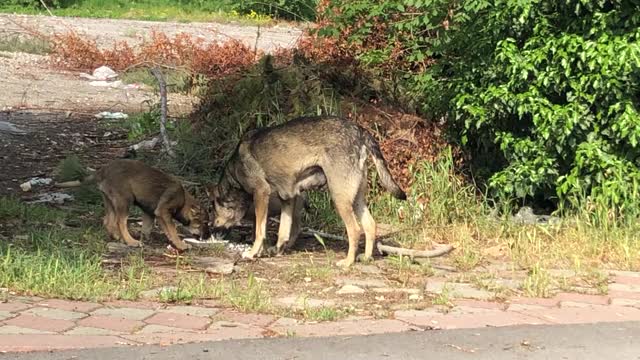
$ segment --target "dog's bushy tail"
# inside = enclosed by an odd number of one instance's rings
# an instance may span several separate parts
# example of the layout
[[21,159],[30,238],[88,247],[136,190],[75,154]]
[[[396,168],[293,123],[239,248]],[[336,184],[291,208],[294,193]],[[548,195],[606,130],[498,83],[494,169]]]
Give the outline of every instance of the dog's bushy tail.
[[406,200],[407,197],[405,193],[395,181],[390,173],[378,143],[370,133],[363,129],[363,131],[365,138],[365,145],[373,157],[377,171],[380,177],[380,181],[384,188],[392,194],[395,198],[402,200]]

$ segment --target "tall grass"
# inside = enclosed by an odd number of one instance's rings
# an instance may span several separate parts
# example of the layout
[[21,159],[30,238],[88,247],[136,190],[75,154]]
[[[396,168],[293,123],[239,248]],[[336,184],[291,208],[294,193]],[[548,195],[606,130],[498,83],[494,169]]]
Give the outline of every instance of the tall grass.
[[[57,16],[99,18],[134,19],[138,20],[194,22],[199,21],[233,21],[250,24],[263,23],[268,23],[272,20],[270,16],[256,13],[240,14],[234,10],[233,2],[222,0],[198,1],[164,0],[140,0],[135,2],[122,0],[96,0],[66,1],[58,1],[58,6],[49,7],[53,14]],[[26,14],[49,14],[46,10],[37,5],[39,1],[34,1],[34,6],[27,6],[11,1],[0,3],[0,12],[16,12]]]

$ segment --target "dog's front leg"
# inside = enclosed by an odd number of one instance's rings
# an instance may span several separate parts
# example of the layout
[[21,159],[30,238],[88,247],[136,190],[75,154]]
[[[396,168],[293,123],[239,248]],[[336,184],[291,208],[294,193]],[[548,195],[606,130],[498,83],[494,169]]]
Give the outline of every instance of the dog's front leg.
[[269,200],[269,192],[263,191],[256,191],[254,194],[255,218],[255,239],[251,250],[244,252],[242,256],[243,258],[252,259],[260,255],[261,255],[266,234],[267,216]]

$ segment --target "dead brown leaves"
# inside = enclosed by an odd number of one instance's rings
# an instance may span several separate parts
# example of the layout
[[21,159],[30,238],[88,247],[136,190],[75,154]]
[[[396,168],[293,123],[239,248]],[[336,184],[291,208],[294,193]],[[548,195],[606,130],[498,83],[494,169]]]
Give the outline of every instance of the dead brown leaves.
[[232,39],[224,42],[205,42],[204,39],[181,33],[171,37],[159,32],[152,32],[150,38],[143,41],[141,45],[134,47],[125,41],[117,42],[111,47],[103,49],[99,48],[96,42],[75,32],[62,33],[52,36],[53,49],[52,56],[54,63],[58,66],[66,69],[81,70],[92,70],[105,64],[117,71],[121,71],[137,65],[156,65],[186,69],[193,73],[204,75],[210,78],[214,78],[242,71],[253,65],[261,54],[254,51],[240,41]]

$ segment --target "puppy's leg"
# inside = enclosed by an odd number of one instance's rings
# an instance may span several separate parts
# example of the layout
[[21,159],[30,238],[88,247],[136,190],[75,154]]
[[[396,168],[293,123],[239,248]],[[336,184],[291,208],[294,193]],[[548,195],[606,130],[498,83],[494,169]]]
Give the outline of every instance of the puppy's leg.
[[175,191],[181,191],[176,189],[166,190],[161,197],[155,210],[154,213],[160,227],[172,244],[179,250],[187,250],[191,248],[191,246],[182,240],[178,235],[177,230],[173,221],[172,211],[177,205],[172,203],[176,198]]
[[242,254],[242,258],[252,259],[261,254],[263,249],[263,245],[266,235],[267,216],[269,200],[269,191],[259,190],[254,193],[255,219],[255,240],[252,249]]
[[281,206],[281,212],[279,229],[278,236],[278,240],[276,246],[276,251],[277,255],[282,255],[289,242],[291,241],[292,225],[294,213],[295,202],[295,198],[291,198],[293,199],[283,200]]
[[122,200],[118,200],[114,199],[113,203],[116,214],[117,225],[121,236],[123,241],[129,246],[134,247],[138,247],[142,246],[142,243],[132,237],[128,230],[127,223],[129,207],[129,204]]
[[142,217],[142,223],[141,234],[144,239],[149,239],[152,231],[155,220],[156,219],[152,216],[148,214],[143,212]]
[[111,237],[115,240],[120,240],[121,237],[119,233],[115,211],[110,199],[102,192],[103,201],[105,208],[105,215],[103,221],[106,230],[110,237]]
[[357,218],[364,231],[366,240],[365,245],[365,250],[362,259],[363,261],[367,261],[372,258],[375,243],[376,229],[376,223],[369,211],[366,203],[367,183],[366,178],[361,184],[359,191],[354,202],[354,210]]

